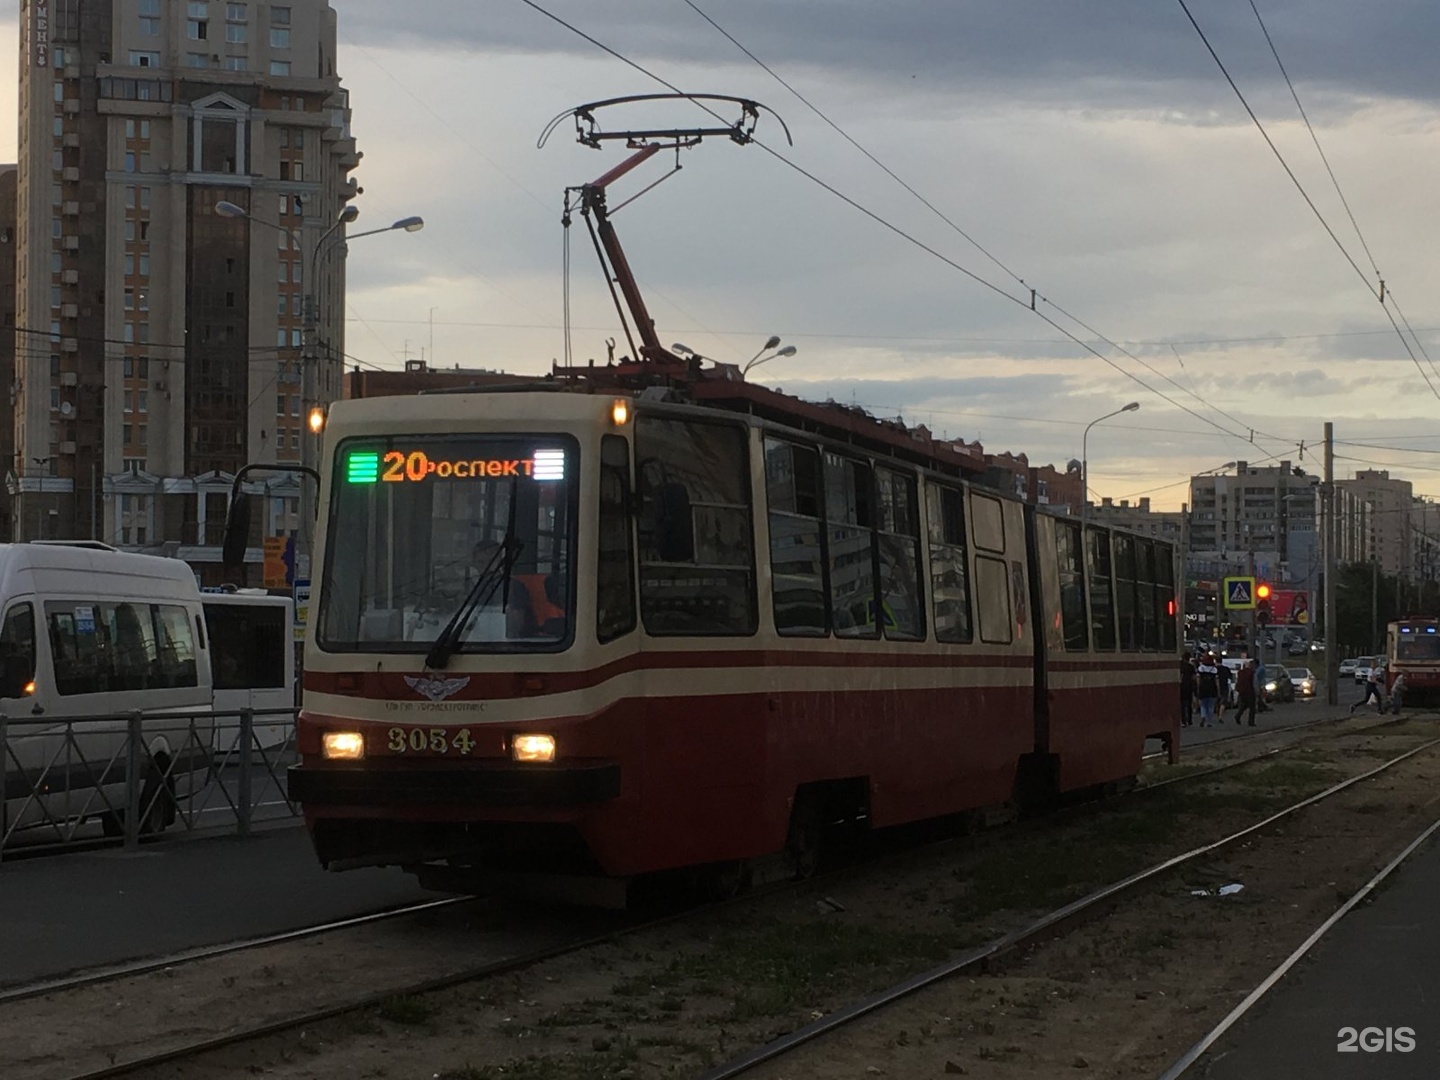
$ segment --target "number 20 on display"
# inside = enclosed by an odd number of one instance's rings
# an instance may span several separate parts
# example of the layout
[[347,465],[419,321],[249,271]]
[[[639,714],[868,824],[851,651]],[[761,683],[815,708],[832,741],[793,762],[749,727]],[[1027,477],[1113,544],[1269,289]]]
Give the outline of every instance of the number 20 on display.
[[1342,1027],[1337,1034],[1337,1052],[1359,1052],[1363,1050],[1368,1053],[1395,1051],[1405,1053],[1413,1051],[1416,1045],[1414,1029],[1409,1027],[1368,1027],[1358,1030],[1353,1027]]

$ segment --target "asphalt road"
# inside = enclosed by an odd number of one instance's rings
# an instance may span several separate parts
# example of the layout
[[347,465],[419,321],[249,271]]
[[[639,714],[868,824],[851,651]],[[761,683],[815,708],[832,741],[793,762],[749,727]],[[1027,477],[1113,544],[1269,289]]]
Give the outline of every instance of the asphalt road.
[[147,844],[134,854],[115,849],[9,862],[0,865],[0,986],[23,984],[129,961],[281,932],[437,896],[418,888],[410,877],[397,870],[360,870],[334,875],[320,869],[305,831],[297,826],[259,832],[248,838],[191,839]]

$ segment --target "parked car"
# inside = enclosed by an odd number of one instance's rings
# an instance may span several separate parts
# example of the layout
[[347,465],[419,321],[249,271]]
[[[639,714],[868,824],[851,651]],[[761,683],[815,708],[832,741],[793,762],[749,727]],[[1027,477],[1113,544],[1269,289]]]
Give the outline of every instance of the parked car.
[[1351,657],[1341,661],[1338,669],[1338,673],[1341,678],[1348,676],[1353,678],[1359,662],[1358,658]]
[[1262,690],[1266,696],[1266,700],[1272,702],[1293,702],[1295,695],[1295,688],[1291,680],[1289,670],[1278,665],[1266,665],[1266,680]]
[[1296,696],[1305,697],[1313,697],[1316,692],[1316,680],[1312,671],[1308,668],[1296,667],[1287,668],[1290,677],[1290,681]]
[[1376,664],[1381,662],[1383,658],[1372,656],[1357,657],[1354,673],[1355,683],[1360,684],[1366,682]]
[[1292,640],[1286,647],[1287,656],[1306,656],[1310,650],[1308,644],[1302,640]]

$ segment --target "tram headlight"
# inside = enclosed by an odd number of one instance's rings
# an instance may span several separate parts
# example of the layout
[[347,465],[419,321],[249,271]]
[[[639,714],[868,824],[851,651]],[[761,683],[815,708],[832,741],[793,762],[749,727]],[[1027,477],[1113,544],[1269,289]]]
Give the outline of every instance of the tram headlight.
[[346,731],[327,731],[322,736],[322,756],[328,760],[359,760],[365,757],[364,737],[360,732]]
[[520,734],[512,737],[510,745],[512,759],[517,762],[534,763],[549,763],[554,761],[556,748],[555,737],[547,734]]
[[630,403],[628,399],[622,398],[617,398],[612,402],[611,413],[612,424],[617,427],[622,427],[626,425],[630,417]]

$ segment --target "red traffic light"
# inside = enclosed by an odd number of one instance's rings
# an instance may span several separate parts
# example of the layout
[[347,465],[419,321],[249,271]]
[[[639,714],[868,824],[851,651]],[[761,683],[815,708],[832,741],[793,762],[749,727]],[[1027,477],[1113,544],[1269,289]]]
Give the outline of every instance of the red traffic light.
[[1257,584],[1255,592],[1255,596],[1257,600],[1266,600],[1270,598],[1272,592],[1271,587],[1267,584],[1262,582]]

